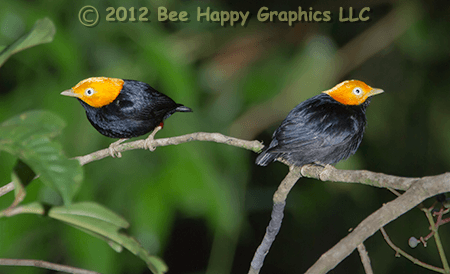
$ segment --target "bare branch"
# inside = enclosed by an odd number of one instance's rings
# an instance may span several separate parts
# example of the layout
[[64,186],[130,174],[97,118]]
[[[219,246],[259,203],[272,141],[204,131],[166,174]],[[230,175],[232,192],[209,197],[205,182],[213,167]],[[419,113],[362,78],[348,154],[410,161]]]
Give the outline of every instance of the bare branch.
[[381,227],[380,230],[385,240],[388,244],[396,253],[396,255],[399,254],[403,256],[415,264],[416,264],[422,267],[435,271],[435,272],[444,273],[444,269],[427,264],[410,255],[398,247],[393,243],[383,227]]
[[[261,151],[264,146],[261,142],[255,140],[253,141],[249,141],[223,135],[219,133],[212,133],[198,132],[180,136],[165,138],[155,139],[151,142],[151,146],[155,148],[161,146],[176,145],[192,141],[208,141],[225,144],[251,150],[255,152]],[[90,162],[102,159],[110,156],[109,149],[103,149],[87,155],[75,157],[79,161],[82,166]],[[138,140],[136,141],[128,142],[120,145],[115,148],[118,153],[136,149],[145,149],[145,140]]]
[[446,257],[442,243],[438,231],[438,227],[434,221],[431,211],[431,209],[426,210],[422,209],[425,213],[430,224],[430,225],[432,232],[434,232],[433,237],[434,235],[436,245],[444,268],[445,273],[450,273],[450,267],[446,258]]
[[366,274],[373,274],[373,271],[371,266],[371,262],[364,244],[362,243],[357,246],[357,247],[362,263]]
[[284,214],[284,210],[286,203],[286,199],[289,192],[301,176],[300,167],[291,167],[289,172],[283,180],[274,195],[273,198],[274,203],[271,215],[271,219],[267,228],[263,239],[261,244],[257,249],[251,263],[251,267],[248,274],[255,274],[259,273],[260,269],[262,268],[265,256],[267,255],[272,244],[281,227],[282,221]]
[[307,165],[302,167],[302,176],[310,178],[314,178],[323,181],[350,183],[358,183],[383,188],[391,188],[399,190],[406,190],[414,183],[422,178],[411,178],[389,175],[363,170],[338,170],[331,166],[323,167],[315,165]]
[[9,183],[1,187],[0,188],[0,197],[14,190],[14,183],[12,182]]
[[316,262],[306,273],[308,274],[325,273],[336,267],[338,263],[352,253],[357,246],[371,236],[382,227],[389,223],[413,208],[426,199],[441,193],[450,192],[450,173],[446,173],[441,175],[420,178],[408,189],[404,194],[392,201],[384,205],[378,210],[369,216],[358,225],[352,232],[319,258]]
[[[450,177],[450,173],[431,177],[417,178],[408,178],[389,175],[362,170],[363,171],[339,170],[329,165],[325,167],[315,165],[308,165],[301,167],[289,166],[289,163],[281,161],[290,167],[290,171],[286,177],[282,182],[274,195],[274,207],[272,211],[272,217],[263,240],[254,256],[249,273],[258,273],[261,267],[265,256],[268,252],[273,241],[281,225],[281,217],[278,224],[275,221],[274,215],[277,203],[284,203],[289,192],[297,180],[302,176],[325,181],[352,183],[359,183],[384,188],[393,188],[403,190],[410,189],[398,198],[370,216],[359,225],[355,230],[332,249],[322,256],[311,269],[313,272],[307,273],[324,273],[333,268],[346,257],[360,244],[384,225],[397,218],[402,214],[408,211],[427,198],[446,191],[430,184],[426,185],[429,189],[430,194],[426,196],[422,193],[411,193],[412,186],[420,186],[426,182],[430,182],[436,180],[440,180],[442,184],[446,184],[442,176]],[[397,211],[406,203],[399,198],[406,199],[410,203],[408,208],[406,208],[402,211]],[[398,206],[396,214],[392,214],[396,210],[390,211],[390,207]],[[276,233],[273,233],[275,222],[278,225]],[[332,267],[323,272],[317,270],[330,267]],[[450,183],[447,179],[447,188],[450,189]],[[334,260],[339,256],[341,260]],[[299,170],[302,174],[297,174]],[[388,210],[390,214],[385,214]],[[338,254],[330,255],[334,252]],[[383,220],[384,224],[380,225]],[[362,239],[357,241],[354,239]]]
[[[382,188],[406,190],[400,197],[388,203],[361,222],[356,229],[327,252],[309,269],[307,273],[325,273],[333,268],[369,237],[382,227],[428,198],[441,193],[450,192],[450,173],[422,178],[407,178],[366,171],[338,170],[330,166],[324,167],[313,165],[298,167],[290,166],[287,162],[281,161],[290,167],[290,171],[279,187],[273,198],[274,206],[270,223],[265,237],[260,247],[263,252],[257,251],[249,273],[258,273],[264,259],[281,226],[284,207],[287,195],[297,180],[302,176],[325,181],[353,183],[359,183]],[[248,141],[235,138],[216,133],[209,133],[199,132],[176,137],[156,139],[151,142],[152,147],[175,145],[192,141],[209,141],[226,144],[247,149],[256,152],[260,151],[264,146],[258,141]],[[110,156],[109,149],[104,149],[93,153],[75,158],[83,165]],[[122,152],[135,149],[145,149],[145,139],[131,142],[125,143],[117,147],[117,152]],[[8,184],[0,189],[0,195],[13,190],[13,184]]]
[[[262,150],[264,146],[262,143],[256,140],[249,141],[227,136],[219,133],[212,133],[198,132],[179,136],[167,138],[154,139],[150,144],[153,148],[163,146],[176,145],[193,141],[208,141],[225,144],[258,152]],[[83,156],[73,157],[78,160],[82,166],[93,161],[100,160],[109,156],[111,156],[109,147]],[[140,149],[145,149],[145,139],[120,144],[115,149],[118,153],[131,150]],[[14,185],[12,181],[6,185],[0,188],[0,197],[5,194],[14,190]],[[35,180],[40,175],[36,175]]]
[[40,260],[18,259],[0,259],[0,265],[7,266],[30,266],[58,271],[69,273],[82,274],[100,274],[97,272],[91,271],[78,268],[74,267],[57,264],[44,261]]
[[286,203],[284,200],[284,202],[274,203],[271,215],[271,219],[266,229],[266,232],[261,243],[257,249],[251,262],[251,266],[248,274],[258,274],[263,265],[266,254],[267,255],[272,244],[275,240],[275,238],[281,228],[282,220],[284,216],[284,210]]
[[289,172],[280,184],[277,190],[274,194],[273,198],[274,204],[284,202],[286,201],[287,196],[292,188],[298,180],[298,179],[302,177],[301,171],[301,167],[291,166],[290,165],[290,170]]

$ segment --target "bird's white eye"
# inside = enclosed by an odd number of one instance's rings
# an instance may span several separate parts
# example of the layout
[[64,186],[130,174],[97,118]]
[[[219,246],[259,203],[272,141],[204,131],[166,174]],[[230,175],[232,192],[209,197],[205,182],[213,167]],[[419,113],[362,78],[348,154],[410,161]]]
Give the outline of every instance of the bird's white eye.
[[87,88],[85,91],[85,95],[90,96],[94,94],[95,93],[94,89],[90,88]]
[[357,87],[353,89],[353,93],[358,96],[362,94],[362,89],[358,87]]

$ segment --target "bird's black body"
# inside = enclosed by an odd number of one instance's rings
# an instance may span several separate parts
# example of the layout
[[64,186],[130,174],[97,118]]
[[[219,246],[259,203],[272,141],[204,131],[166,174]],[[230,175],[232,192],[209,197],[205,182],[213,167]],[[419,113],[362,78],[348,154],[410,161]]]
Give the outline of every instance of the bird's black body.
[[291,164],[298,166],[314,163],[328,164],[332,164],[347,158],[356,152],[362,140],[366,122],[365,111],[370,102],[370,98],[360,105],[345,105],[338,102],[327,94],[322,93],[307,100],[299,104],[292,110],[274,133],[272,143],[256,158],[256,164],[263,166],[267,165],[280,157],[286,160]]
[[171,98],[157,91],[146,83],[133,80],[125,80],[122,89],[116,99],[108,105],[98,108],[93,107],[79,99],[86,111],[87,117],[91,124],[102,134],[108,137],[115,138],[129,138],[143,135],[151,131],[175,112],[192,112],[191,109],[180,104],[175,103]]

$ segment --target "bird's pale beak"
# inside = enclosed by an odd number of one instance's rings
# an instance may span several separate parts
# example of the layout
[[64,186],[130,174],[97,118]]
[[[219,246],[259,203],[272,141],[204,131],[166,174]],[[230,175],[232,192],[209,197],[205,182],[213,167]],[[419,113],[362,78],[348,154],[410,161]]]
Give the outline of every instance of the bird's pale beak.
[[376,95],[384,92],[384,90],[380,89],[373,88],[367,95],[368,97]]
[[74,93],[72,89],[68,89],[70,90],[66,90],[62,92],[61,91],[61,95],[73,97],[77,97],[78,99],[79,95],[75,93]]

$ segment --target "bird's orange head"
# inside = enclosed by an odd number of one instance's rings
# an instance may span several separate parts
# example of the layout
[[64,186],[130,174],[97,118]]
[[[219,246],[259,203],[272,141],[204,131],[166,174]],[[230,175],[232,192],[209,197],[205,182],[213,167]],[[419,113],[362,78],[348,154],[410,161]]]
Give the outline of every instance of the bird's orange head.
[[75,86],[71,89],[62,92],[61,95],[69,96],[78,98],[93,107],[99,108],[109,104],[115,100],[119,94],[122,89],[125,80],[115,78],[101,77],[93,77],[81,81]]
[[337,85],[331,89],[323,92],[331,96],[335,100],[345,105],[359,105],[363,103],[370,97],[377,94],[384,92],[383,90],[379,89],[373,88],[369,86],[363,82],[358,80],[347,80]]

